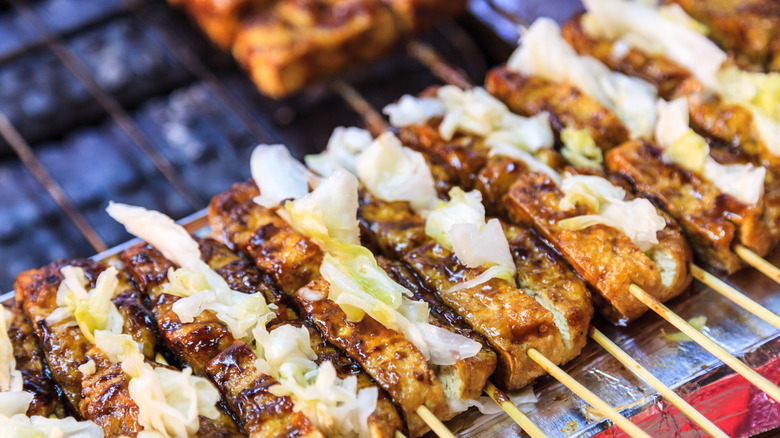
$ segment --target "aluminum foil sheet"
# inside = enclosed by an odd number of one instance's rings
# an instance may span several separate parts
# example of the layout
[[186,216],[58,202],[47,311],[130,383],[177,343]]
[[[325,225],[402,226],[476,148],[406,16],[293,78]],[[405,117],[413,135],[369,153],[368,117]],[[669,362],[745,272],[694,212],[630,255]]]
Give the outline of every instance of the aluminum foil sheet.
[[[693,342],[676,342],[667,340],[662,333],[676,333],[677,329],[650,312],[627,327],[615,327],[598,317],[592,323],[596,327],[729,435],[735,437],[748,437],[780,427],[780,405]],[[653,437],[703,437],[707,435],[594,342],[590,341],[579,357],[562,368],[613,407],[620,407],[621,412]],[[685,319],[704,315],[708,320],[702,331],[771,381],[780,384],[780,331],[732,303],[714,291],[695,282],[691,291],[666,304]],[[532,421],[550,437],[623,437],[627,435],[602,417],[564,386],[546,375],[532,385],[539,402],[520,406]],[[519,427],[504,413],[488,416],[472,410],[446,424],[460,437],[516,437],[524,435]],[[753,269],[747,269],[728,278],[727,282],[776,314],[780,313],[780,286]],[[180,221],[189,230],[200,235],[209,234],[204,210]],[[136,239],[94,256],[99,260],[106,259],[140,241]],[[768,258],[773,264],[780,265],[780,251]],[[13,293],[7,293],[0,300],[12,299]]]

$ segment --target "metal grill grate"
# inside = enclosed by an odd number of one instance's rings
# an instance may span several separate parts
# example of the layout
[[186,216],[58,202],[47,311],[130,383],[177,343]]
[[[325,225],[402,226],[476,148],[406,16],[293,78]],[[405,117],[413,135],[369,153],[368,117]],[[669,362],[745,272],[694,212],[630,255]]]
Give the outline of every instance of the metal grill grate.
[[[248,175],[247,160],[252,147],[259,142],[284,142],[299,156],[322,146],[335,126],[362,122],[328,83],[316,85],[301,95],[279,102],[262,97],[228,56],[212,48],[186,18],[161,2],[137,0],[115,1],[52,0],[38,1],[8,0],[0,8],[0,178],[0,286],[8,291],[17,272],[63,257],[86,256],[126,240],[126,233],[102,212],[109,200],[141,204],[179,218],[206,206],[207,199]],[[377,106],[387,104],[402,94],[416,92],[437,81],[432,74],[399,49],[385,60],[348,72],[346,78]],[[475,77],[483,75],[488,65],[477,45],[462,27],[452,24],[432,32],[423,38]]]

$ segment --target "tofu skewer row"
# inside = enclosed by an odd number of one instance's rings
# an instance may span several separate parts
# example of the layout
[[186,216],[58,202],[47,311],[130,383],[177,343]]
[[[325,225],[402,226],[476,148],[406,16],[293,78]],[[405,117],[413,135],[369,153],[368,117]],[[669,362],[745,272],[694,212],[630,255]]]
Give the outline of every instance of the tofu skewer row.
[[[400,135],[409,138],[431,157],[445,163],[442,167],[451,170],[450,174],[455,181],[465,178],[466,184],[477,184],[489,193],[491,186],[494,192],[498,189],[499,195],[506,192],[507,178],[514,178],[523,167],[528,171],[525,164],[517,161],[509,167],[506,163],[513,161],[507,157],[495,159],[505,164],[492,171],[489,165],[485,167],[489,172],[480,172],[475,163],[483,165],[489,161],[486,144],[499,139],[519,141],[527,146],[538,143],[540,138],[551,138],[551,134],[539,135],[539,129],[533,129],[532,120],[523,120],[517,116],[515,126],[517,130],[511,135],[507,132],[496,132],[482,136],[473,134],[461,133],[449,142],[444,141],[437,131],[439,120],[434,121],[433,126],[408,125],[400,130]],[[681,408],[706,430],[718,437],[724,433],[643,369],[640,376]],[[391,118],[402,119],[406,114],[405,124],[410,122],[407,116],[417,114],[424,121],[430,117],[425,117],[426,105],[429,109],[436,104],[435,99],[418,100],[406,95],[398,105],[390,107]],[[636,369],[636,363],[598,332],[595,330],[592,337],[631,369]],[[462,98],[463,92],[450,86],[450,92],[461,96],[460,102],[467,101],[464,105],[475,113],[483,115],[491,113],[475,99],[467,100]],[[462,124],[476,130],[479,125],[476,119]],[[690,276],[686,276],[679,288],[684,289],[690,281]],[[676,242],[682,242],[679,230],[675,228]],[[690,255],[678,262],[684,267],[689,261]],[[451,117],[447,124],[450,129],[454,126]],[[468,111],[459,107],[461,117]],[[544,151],[542,155],[549,156],[551,151]],[[524,155],[533,160],[528,153],[523,152],[520,156]],[[545,167],[540,163],[536,163],[536,168]],[[406,111],[399,111],[401,106],[406,106]],[[525,135],[521,132],[524,125],[526,129]],[[495,182],[495,175],[502,176]],[[500,110],[497,119],[501,120]],[[496,106],[501,107],[500,103],[495,102]],[[553,171],[547,167],[548,173]],[[550,140],[547,146],[552,145]],[[501,148],[496,148],[499,153]]]
[[[630,79],[618,73],[611,73],[593,58],[579,57],[562,41],[556,25],[546,19],[540,19],[527,32],[522,45],[510,59],[509,66],[496,69],[489,73],[485,83],[489,91],[507,104],[512,110],[529,116],[538,108],[537,101],[549,99],[552,103],[545,108],[551,113],[551,122],[567,118],[568,125],[558,125],[559,131],[566,127],[576,129],[586,129],[589,134],[613,129],[598,119],[590,119],[585,116],[572,116],[572,108],[587,108],[602,102],[601,111],[610,111],[610,106],[624,120],[633,120],[630,125],[653,127],[655,114],[654,105],[655,98],[650,84],[636,79]],[[731,218],[753,230],[764,228],[758,220],[768,223],[771,233],[776,219],[777,192],[774,188],[774,176],[766,179],[766,193],[762,218],[752,214],[744,221],[737,211],[733,218],[724,217],[724,211],[697,202],[686,207],[694,210],[693,218],[679,218],[682,224],[699,236],[707,237],[707,228],[730,228],[724,243],[713,239],[705,240],[706,246],[699,244],[694,245],[694,250],[699,258],[711,254],[727,252],[728,267],[734,269],[735,252],[744,257],[750,250],[732,242],[736,238]],[[623,92],[606,94],[598,87],[586,94],[578,89],[594,88],[593,84],[606,83],[618,83],[634,81],[641,85],[628,87]],[[537,49],[543,40],[545,47],[555,47],[558,61],[548,65]],[[568,89],[565,95],[577,97],[568,104],[551,93],[550,83],[562,89]],[[543,76],[552,79],[542,79],[547,85],[541,88],[531,83]],[[622,107],[645,109],[639,113],[618,109]],[[695,269],[698,278],[710,281],[700,269]],[[719,266],[723,266],[719,258],[710,257],[709,261]],[[554,66],[566,64],[570,68],[560,69]],[[648,137],[650,135],[638,132],[636,137]],[[601,148],[607,150],[612,148],[596,142]],[[765,242],[753,242],[758,246],[766,246]],[[580,72],[580,75],[569,75],[571,71]],[[601,156],[601,152],[594,148],[597,154],[591,156]],[[773,175],[773,171],[769,168],[768,175]],[[738,294],[730,294],[739,299]],[[568,147],[564,147],[564,156]]]
[[[324,174],[340,165],[355,170],[366,182],[367,189],[372,189],[381,195],[365,195],[360,215],[388,252],[397,254],[424,278],[428,277],[437,283],[437,293],[452,300],[458,298],[450,282],[460,282],[483,302],[486,309],[500,318],[503,326],[510,320],[494,307],[496,291],[505,292],[492,276],[500,266],[495,265],[476,278],[467,272],[476,270],[454,263],[461,257],[469,257],[460,251],[450,255],[441,243],[436,242],[428,235],[438,235],[439,223],[449,220],[457,220],[481,215],[484,229],[471,236],[480,241],[490,253],[503,253],[502,247],[510,247],[504,236],[496,237],[484,223],[484,208],[481,214],[477,191],[465,195],[461,189],[452,190],[453,199],[438,206],[428,217],[427,221],[414,213],[411,205],[420,205],[426,196],[436,198],[432,177],[421,154],[401,147],[399,142],[389,133],[384,133],[368,147],[356,145],[354,140],[344,147],[337,139],[350,130],[337,130],[323,155],[306,158],[310,165]],[[551,305],[562,314],[568,308],[582,306],[579,310],[593,312],[590,303],[581,303],[582,296],[577,294],[578,285],[587,302],[588,295],[584,285],[564,266],[554,261],[556,257],[548,251],[538,249],[539,244],[527,239],[516,267],[511,260],[512,256],[508,254],[510,271],[518,270],[518,279],[526,286],[538,288],[540,283],[534,284],[534,272],[545,271],[550,273],[545,280],[551,283],[553,288],[563,286],[566,281],[575,284],[574,289],[558,295]],[[564,373],[535,348],[528,348],[527,353],[533,360],[603,412],[610,418],[634,436],[645,436],[639,429]],[[412,198],[414,202],[390,202],[377,199],[383,196]],[[476,313],[472,306],[464,305],[456,308]],[[446,261],[439,272],[431,269],[441,263],[437,259]],[[452,237],[452,241],[461,241],[455,248],[462,251],[462,239]],[[383,163],[394,163],[376,168],[377,158]],[[540,296],[550,292],[542,290],[533,291]],[[562,330],[576,317],[561,324]],[[350,129],[354,137],[360,132],[354,128]],[[476,319],[473,314],[463,316],[471,320]],[[420,183],[428,179],[427,189]],[[352,155],[363,150],[356,160]],[[447,271],[458,274],[448,278]],[[491,220],[493,226],[500,224],[497,220]],[[475,224],[457,224],[461,227]],[[473,263],[473,253],[468,260]],[[419,176],[427,173],[427,179]],[[525,268],[530,272],[520,273]],[[559,282],[556,278],[566,279]]]
[[142,433],[148,436],[182,437],[186,436],[231,437],[242,436],[231,417],[218,406],[219,394],[209,381],[191,375],[191,370],[180,371],[153,361],[158,346],[153,317],[143,305],[140,293],[118,268],[82,258],[58,261],[42,268],[23,272],[16,280],[17,301],[32,324],[54,380],[62,390],[70,408],[82,418],[94,422],[106,436],[136,436]]
[[[266,283],[268,279],[250,263],[213,239],[192,238],[184,229],[162,214],[124,205],[111,205],[107,211],[132,233],[154,244],[138,245],[120,254],[135,280],[149,296],[163,339],[181,359],[216,383],[232,411],[250,437],[301,436],[356,436],[393,437],[395,432],[403,429],[402,421],[389,399],[354,362],[327,343],[313,326],[299,319],[290,298]],[[192,311],[193,304],[204,310],[195,316]]]
[[[726,54],[699,32],[701,26],[678,8],[661,9],[619,0],[590,0],[586,2],[588,13],[566,24],[563,31],[565,37],[579,53],[593,56],[616,70],[639,77],[656,86],[663,97],[670,99],[684,97],[689,102],[691,127],[709,139],[711,156],[720,164],[742,166],[741,172],[732,171],[727,180],[749,173],[749,164],[766,167],[764,194],[758,207],[769,236],[741,242],[760,257],[771,247],[775,247],[780,239],[780,115],[779,105],[780,75],[776,73],[765,74],[742,71],[728,62]],[[718,269],[730,273],[742,266],[738,258],[748,261],[757,258],[738,245],[731,251],[716,251],[722,263],[712,265]],[[636,69],[635,64],[650,65],[663,64],[679,73],[670,81],[668,75],[654,68]],[[617,23],[618,16],[621,23],[635,23],[627,26]]]
[[[412,293],[392,280],[379,266],[370,251],[358,244],[357,199],[357,181],[346,172],[322,182],[309,196],[308,171],[291,158],[283,146],[257,148],[252,160],[253,174],[264,190],[260,191],[254,182],[240,184],[212,200],[209,211],[214,234],[253,259],[259,268],[272,276],[284,291],[294,297],[302,313],[323,333],[324,337],[359,363],[390,395],[406,417],[410,435],[417,436],[425,431],[425,425],[418,416],[421,407],[439,418],[450,418],[468,407],[469,400],[477,398],[485,381],[495,367],[495,353],[483,347],[478,336],[438,320],[435,312],[429,313],[426,302],[408,299]],[[321,223],[322,218],[342,218],[343,224]],[[280,200],[289,198],[297,199],[277,212]],[[314,228],[301,227],[300,223],[318,225]],[[283,219],[277,213],[288,218],[294,226]],[[270,170],[261,167],[269,164]]]
[[[693,334],[693,339],[736,371],[773,397],[780,397],[777,386],[760,376],[709,339],[699,333],[684,321],[659,302],[646,293],[639,287],[633,284],[628,288],[632,295],[684,332]],[[525,102],[521,97],[522,93],[517,93],[513,89],[517,82],[513,80],[512,75],[506,75],[506,68],[496,72],[488,77],[488,86],[511,103],[521,108]],[[738,296],[742,294],[733,294],[735,302],[748,308],[755,303]],[[771,320],[774,316],[766,310],[763,315]],[[699,278],[712,282],[716,278],[703,276]],[[605,67],[601,66],[593,69],[597,72],[603,72]],[[595,60],[591,59],[585,64],[593,67]],[[632,126],[644,126],[640,120]],[[547,21],[546,26],[555,26],[554,23]],[[612,80],[622,81],[626,78],[616,79]],[[713,283],[717,289],[719,284]],[[618,95],[626,97],[624,93]],[[550,38],[543,40],[549,42]],[[545,36],[550,36],[548,31]],[[635,88],[630,86],[626,89]],[[523,92],[529,91],[524,89]],[[756,306],[760,310],[760,306]]]

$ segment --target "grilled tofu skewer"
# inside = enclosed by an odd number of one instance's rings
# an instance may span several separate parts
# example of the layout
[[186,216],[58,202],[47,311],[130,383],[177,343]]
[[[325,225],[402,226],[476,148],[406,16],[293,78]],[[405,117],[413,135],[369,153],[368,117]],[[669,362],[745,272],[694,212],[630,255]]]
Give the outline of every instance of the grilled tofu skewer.
[[[780,79],[771,75],[744,72],[728,64],[725,54],[695,30],[698,24],[679,10],[668,8],[664,10],[612,0],[592,0],[585,3],[589,10],[583,17],[572,20],[564,26],[563,35],[579,53],[593,56],[615,70],[642,78],[657,87],[661,95],[668,99],[684,96],[690,105],[691,127],[707,136],[712,157],[723,165],[750,164],[766,167],[766,173],[763,201],[756,208],[770,238],[758,239],[763,244],[758,244],[747,235],[758,227],[752,219],[744,218],[745,212],[735,212],[734,216],[751,230],[741,230],[747,240],[742,244],[760,256],[764,255],[767,244],[774,248],[780,239],[780,156],[776,131],[780,123],[776,110],[777,97],[771,90],[772,83],[777,83]],[[649,38],[662,28],[674,33],[679,41],[685,38],[686,44],[678,44],[668,38],[662,38],[651,54],[644,45],[630,42],[642,38]],[[717,268],[731,273],[742,264],[734,260],[740,258],[746,261],[757,258],[741,257],[748,252],[734,244],[735,254],[717,251],[724,261]],[[654,25],[636,28],[615,26],[613,13],[625,15],[629,21],[646,20]],[[671,75],[662,69],[655,68],[637,69],[636,64],[647,65],[662,64],[681,74]],[[629,46],[627,55],[616,48]],[[694,2],[687,2],[688,6],[696,7]],[[732,19],[738,21],[745,17],[739,16]],[[683,200],[676,205],[687,205]],[[673,18],[675,10],[679,19]]]
[[[355,359],[391,396],[404,412],[412,435],[420,434],[423,426],[415,413],[420,405],[425,405],[440,418],[448,418],[456,413],[445,405],[442,384],[446,382],[448,399],[454,401],[476,397],[484,381],[492,372],[495,365],[495,355],[487,350],[478,354],[471,368],[457,364],[436,367],[437,373],[433,372],[416,346],[404,338],[401,333],[389,329],[368,315],[359,321],[349,321],[343,310],[328,297],[329,283],[319,276],[319,268],[323,261],[323,252],[311,239],[293,229],[273,211],[255,203],[253,199],[261,193],[252,182],[234,186],[231,190],[215,198],[209,207],[211,221],[215,234],[254,259],[259,268],[273,276],[281,288],[293,296],[307,319],[318,327],[326,339]],[[418,377],[408,375],[413,369]],[[380,341],[384,347],[376,348]]]
[[[53,378],[60,387],[74,412],[100,426],[108,436],[135,435],[144,430],[153,430],[162,423],[167,427],[175,423],[184,428],[179,419],[171,420],[158,410],[164,401],[147,392],[132,392],[132,386],[148,384],[167,372],[169,378],[180,373],[151,361],[157,346],[156,330],[153,317],[144,306],[139,291],[131,286],[124,274],[116,269],[90,260],[73,259],[55,262],[43,268],[22,273],[15,283],[18,301],[33,324]],[[217,407],[211,405],[207,416],[193,418],[195,424],[186,424],[187,429],[195,436],[241,436],[233,420]],[[132,354],[127,350],[118,354],[112,350],[124,348],[110,341],[100,347],[101,339],[123,339],[132,351],[135,364],[126,364],[116,356]],[[212,385],[204,380],[193,383],[188,380],[188,384],[206,385],[205,392]],[[198,402],[199,396],[192,395],[191,403]],[[165,368],[163,374],[153,370]],[[219,397],[212,386],[213,396]],[[204,399],[201,403],[205,406],[209,403]]]

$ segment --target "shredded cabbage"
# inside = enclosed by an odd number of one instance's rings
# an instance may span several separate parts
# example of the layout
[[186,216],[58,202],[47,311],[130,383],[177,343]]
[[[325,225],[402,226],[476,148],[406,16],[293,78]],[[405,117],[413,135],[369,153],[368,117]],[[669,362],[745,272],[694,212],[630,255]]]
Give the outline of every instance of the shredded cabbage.
[[183,323],[191,322],[204,310],[212,311],[218,319],[226,325],[236,339],[248,337],[256,325],[264,325],[274,314],[261,293],[245,294],[231,289],[224,279],[201,260],[199,245],[185,229],[177,224],[170,218],[161,213],[123,204],[111,203],[107,209],[108,213],[116,220],[124,225],[130,233],[144,240],[156,248],[167,258],[181,267],[168,272],[170,284],[165,287],[164,293],[182,297],[171,307]]
[[393,103],[388,105],[383,109],[383,113],[389,117],[390,122],[393,126],[404,127],[414,125],[420,125],[432,118],[444,115],[445,109],[443,102],[436,98],[420,98],[406,94],[401,97],[397,103]]
[[434,207],[438,201],[437,193],[432,175],[423,155],[408,148],[403,147],[400,141],[392,133],[386,132],[380,135],[364,152],[357,157],[357,174],[361,181],[374,195],[386,201],[407,201],[416,212],[422,213]]
[[360,244],[360,232],[357,218],[358,198],[357,192],[359,183],[354,175],[343,169],[338,169],[313,191],[293,201],[289,201],[285,204],[285,208],[289,215],[290,223],[297,231],[323,242],[333,239],[343,242],[354,244]]
[[199,428],[199,415],[215,420],[219,415],[216,405],[220,399],[218,391],[207,379],[192,375],[192,369],[174,370],[163,367],[153,367],[147,363],[137,344],[127,335],[119,335],[97,330],[96,335],[96,346],[104,352],[112,363],[121,363],[121,368],[128,378],[128,389],[130,396],[139,408],[138,421],[143,428],[145,436],[157,436],[167,438],[186,438],[196,433]]
[[560,187],[565,196],[558,205],[561,210],[570,210],[578,203],[585,205],[595,214],[582,215],[562,220],[557,223],[561,228],[571,230],[580,230],[597,224],[601,224],[618,229],[631,239],[633,243],[643,251],[647,251],[658,243],[657,232],[665,228],[666,222],[657,212],[654,206],[648,200],[639,198],[628,201],[624,200],[625,194],[624,190],[613,185],[605,179],[597,176],[577,175],[566,174]]
[[564,128],[561,132],[561,139],[564,144],[561,153],[566,160],[573,165],[601,169],[603,162],[603,152],[596,144],[594,140],[586,130],[582,130],[570,128]]
[[495,218],[485,223],[485,211],[480,193],[476,190],[467,193],[456,187],[449,191],[450,201],[442,202],[427,216],[425,230],[426,234],[436,240],[442,247],[455,252],[460,262],[471,268],[482,266],[500,268],[491,270],[497,276],[514,284],[515,266],[506,237],[499,221]]
[[[462,412],[472,407],[476,407],[484,416],[491,416],[506,412],[494,400],[487,396],[482,396],[475,400],[456,400],[448,399],[447,402],[451,410],[455,412]],[[529,413],[534,409],[538,399],[530,385],[519,391],[507,393],[510,402],[520,409],[524,413]]]
[[749,163],[745,164],[738,164],[722,165],[709,156],[710,150],[706,140],[688,127],[689,121],[688,105],[685,98],[679,98],[671,102],[658,101],[658,120],[655,132],[657,142],[664,150],[664,157],[669,160],[700,174],[710,181],[723,192],[749,205],[756,205],[764,191],[764,181],[767,170],[763,167],[756,167]]
[[46,317],[47,324],[55,324],[74,319],[83,334],[91,343],[95,342],[93,334],[95,330],[108,330],[115,333],[121,333],[123,325],[123,320],[112,300],[119,284],[118,279],[118,270],[114,267],[109,267],[98,276],[95,288],[90,291],[86,290],[87,281],[81,267],[65,266],[60,270],[64,278],[59,287],[56,298],[57,309]]
[[655,115],[656,90],[652,85],[641,80],[610,71],[608,67],[590,56],[579,56],[566,42],[562,37],[558,25],[549,18],[538,18],[524,34],[518,47],[508,60],[507,65],[510,70],[529,76],[538,76],[554,82],[568,82],[587,95],[592,97],[614,112],[627,127],[633,138],[649,137],[652,131]]
[[733,67],[721,70],[718,76],[719,82],[717,88],[719,95],[727,101],[741,105],[750,111],[754,119],[755,126],[761,138],[771,153],[780,156],[780,73],[760,73],[746,72]]
[[338,378],[333,364],[326,360],[318,366],[315,361],[317,357],[310,345],[309,331],[304,327],[298,327],[291,325],[282,325],[269,332],[260,326],[253,331],[255,339],[257,356],[256,365],[259,371],[275,378],[279,382],[268,390],[273,394],[279,396],[290,396],[294,403],[294,410],[303,412],[321,430],[328,436],[354,436],[367,437],[371,435],[368,426],[368,418],[376,408],[378,389],[374,387],[358,390],[356,376],[350,376],[345,379]]
[[[94,423],[90,421],[78,421],[71,417],[60,419],[38,416],[28,417],[22,414],[8,415],[0,413],[0,436],[4,437],[23,438],[103,438],[104,434],[102,429]],[[29,394],[30,402],[32,399],[32,395],[28,393],[21,394]]]
[[635,1],[617,0],[583,0],[588,11],[583,22],[585,31],[592,36],[614,40],[619,40],[628,45],[649,53],[663,55],[689,70],[697,79],[707,86],[711,87],[717,84],[716,74],[727,57],[726,53],[701,33],[701,26],[691,24],[696,22],[685,14],[679,7],[670,9],[645,5]]
[[316,185],[318,179],[311,172],[291,155],[285,146],[278,144],[274,145],[259,145],[253,150],[250,160],[250,165],[252,177],[260,190],[260,195],[255,198],[255,202],[265,207],[270,208],[278,206],[282,200],[304,196],[309,190],[309,185]]
[[362,152],[373,140],[371,134],[367,131],[363,129],[355,127],[337,127],[333,132],[328,142],[326,150],[319,154],[306,156],[305,161],[308,167],[318,173],[319,175],[327,177],[340,168],[345,169],[351,173],[356,174],[357,171],[355,162],[356,156]]

